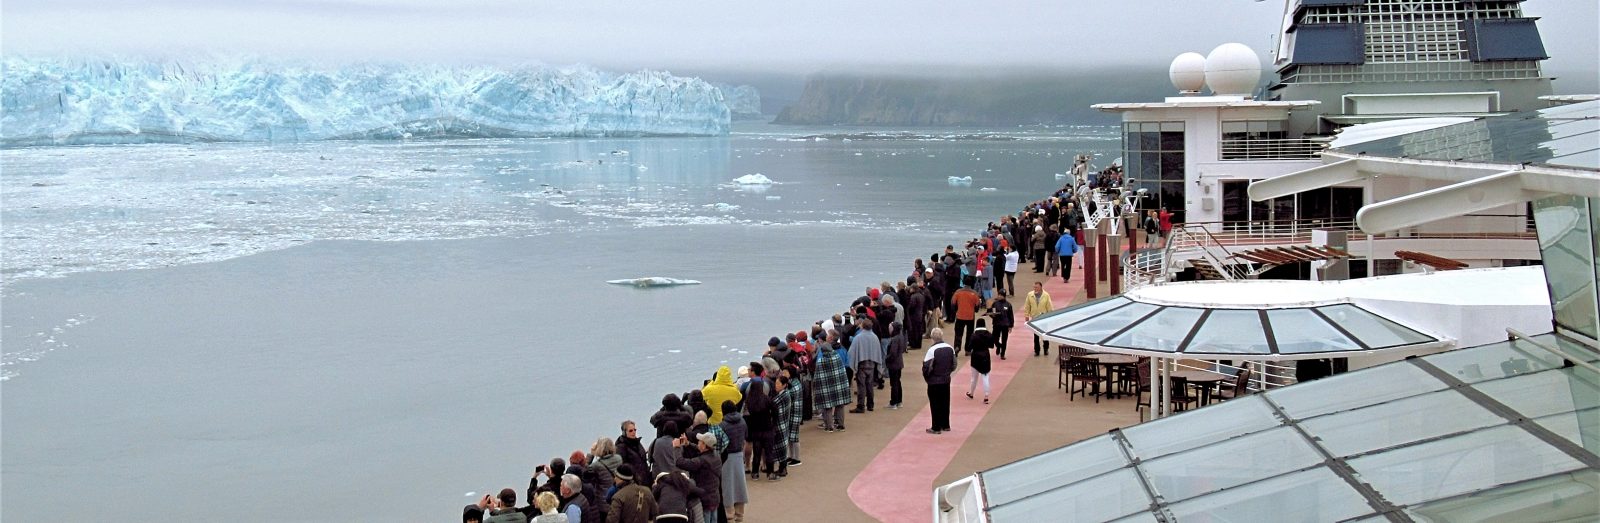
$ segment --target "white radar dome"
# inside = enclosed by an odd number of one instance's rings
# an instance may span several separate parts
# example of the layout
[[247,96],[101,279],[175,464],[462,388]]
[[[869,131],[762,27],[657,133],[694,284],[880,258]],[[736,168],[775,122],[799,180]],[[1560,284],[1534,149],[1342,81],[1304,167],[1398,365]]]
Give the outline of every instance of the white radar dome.
[[1250,95],[1254,90],[1261,76],[1261,63],[1258,55],[1246,45],[1238,43],[1229,43],[1216,47],[1205,59],[1204,75],[1206,83],[1215,95]]
[[1186,52],[1176,57],[1172,62],[1169,68],[1169,77],[1174,87],[1183,92],[1198,92],[1204,88],[1206,79],[1206,58],[1198,53],[1192,52]]

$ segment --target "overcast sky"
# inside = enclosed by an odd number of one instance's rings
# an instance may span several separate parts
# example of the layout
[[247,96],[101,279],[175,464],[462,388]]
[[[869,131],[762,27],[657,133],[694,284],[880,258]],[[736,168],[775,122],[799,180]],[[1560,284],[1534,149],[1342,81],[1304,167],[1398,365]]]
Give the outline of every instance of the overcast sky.
[[[800,1],[644,0],[628,1],[560,0],[5,0],[0,6],[0,41],[6,54],[103,54],[185,56],[215,53],[354,60],[418,60],[432,63],[534,61],[556,64],[581,62],[616,68],[756,69],[795,72],[856,67],[952,65],[1084,67],[1111,63],[1161,67],[1182,51],[1206,52],[1222,42],[1239,41],[1267,54],[1283,14],[1282,0],[834,0]],[[1529,0],[1524,7],[1528,15],[1538,16],[1552,70],[1595,69],[1597,18],[1595,0]]]

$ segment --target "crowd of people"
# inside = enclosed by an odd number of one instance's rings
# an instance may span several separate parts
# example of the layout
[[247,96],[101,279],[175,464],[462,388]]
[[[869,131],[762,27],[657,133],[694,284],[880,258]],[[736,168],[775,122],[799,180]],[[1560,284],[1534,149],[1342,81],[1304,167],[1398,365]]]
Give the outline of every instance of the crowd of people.
[[[1056,193],[987,225],[961,249],[949,244],[940,252],[915,260],[907,277],[868,288],[842,311],[797,331],[769,339],[763,357],[737,369],[722,365],[697,389],[663,396],[659,410],[646,421],[654,432],[645,440],[636,421],[622,421],[617,438],[600,437],[587,449],[536,467],[522,499],[529,504],[518,507],[518,491],[508,487],[465,507],[462,521],[496,523],[639,523],[655,521],[706,523],[743,522],[751,482],[783,480],[793,467],[801,466],[801,426],[813,420],[824,434],[846,431],[846,421],[876,410],[879,391],[887,388],[887,410],[903,406],[903,375],[909,353],[925,349],[920,366],[933,416],[926,433],[937,435],[950,430],[951,381],[961,355],[968,357],[971,376],[966,396],[973,401],[981,383],[985,405],[990,402],[991,355],[1006,360],[1015,315],[1016,273],[1030,259],[1035,273],[1069,279],[1087,215],[1072,200],[1076,188],[1070,184]],[[1022,315],[1025,322],[1054,309],[1051,297],[1037,281],[1023,298]],[[1033,356],[1049,355],[1049,341],[1033,336]]]

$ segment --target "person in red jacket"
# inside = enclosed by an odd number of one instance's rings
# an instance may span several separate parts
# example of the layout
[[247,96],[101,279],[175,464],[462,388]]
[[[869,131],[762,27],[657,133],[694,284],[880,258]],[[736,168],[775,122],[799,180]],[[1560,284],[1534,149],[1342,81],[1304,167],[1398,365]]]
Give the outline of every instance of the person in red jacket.
[[1172,218],[1173,214],[1165,208],[1162,208],[1158,215],[1159,228],[1160,232],[1160,237],[1164,240],[1169,236],[1173,226]]

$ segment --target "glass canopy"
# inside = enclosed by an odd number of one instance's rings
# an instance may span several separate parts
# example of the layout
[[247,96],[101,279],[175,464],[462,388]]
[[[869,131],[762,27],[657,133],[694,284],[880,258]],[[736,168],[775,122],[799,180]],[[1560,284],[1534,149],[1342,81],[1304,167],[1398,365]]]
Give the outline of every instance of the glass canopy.
[[1076,305],[1041,316],[1029,322],[1031,329],[1055,341],[1092,350],[1172,357],[1218,357],[1234,359],[1286,360],[1329,357],[1336,354],[1390,349],[1434,347],[1444,342],[1351,303],[1272,309],[1236,308],[1205,308],[1142,303],[1121,295]]
[[1545,335],[1414,358],[1250,396],[1124,429],[979,473],[987,521],[1383,521],[1572,521],[1600,519],[1600,378],[1592,367],[1568,361],[1534,345],[1554,346],[1584,364],[1600,360],[1600,352],[1571,338]]
[[1347,153],[1380,157],[1430,160],[1467,161],[1507,164],[1535,164],[1592,169],[1600,169],[1600,116],[1600,100],[1547,108],[1525,114],[1518,114],[1478,120],[1351,145],[1338,150]]

